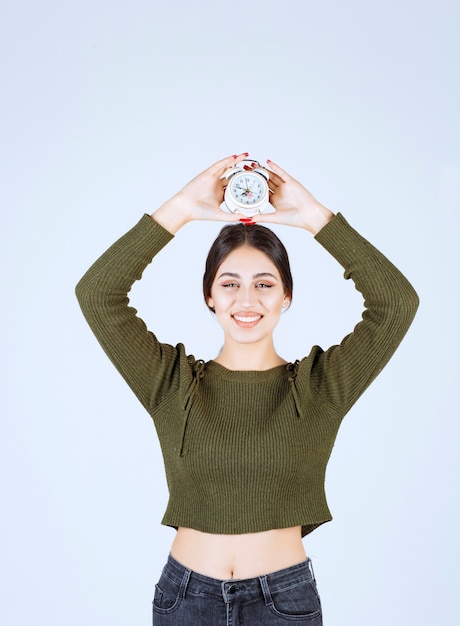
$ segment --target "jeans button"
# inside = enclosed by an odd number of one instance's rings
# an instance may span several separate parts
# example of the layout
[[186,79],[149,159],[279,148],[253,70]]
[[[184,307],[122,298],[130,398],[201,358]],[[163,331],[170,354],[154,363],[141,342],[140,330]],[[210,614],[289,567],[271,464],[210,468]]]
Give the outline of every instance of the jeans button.
[[227,593],[232,594],[234,594],[238,589],[237,585],[233,584],[228,588]]

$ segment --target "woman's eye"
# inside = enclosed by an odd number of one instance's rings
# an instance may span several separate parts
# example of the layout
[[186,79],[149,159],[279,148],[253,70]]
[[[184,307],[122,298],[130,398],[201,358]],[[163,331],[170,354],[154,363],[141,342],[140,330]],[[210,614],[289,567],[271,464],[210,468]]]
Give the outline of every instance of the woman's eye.
[[272,286],[272,285],[264,283],[258,283],[256,286],[259,288],[271,288]]
[[224,283],[226,284],[221,285],[225,288],[237,287],[238,286],[237,283]]

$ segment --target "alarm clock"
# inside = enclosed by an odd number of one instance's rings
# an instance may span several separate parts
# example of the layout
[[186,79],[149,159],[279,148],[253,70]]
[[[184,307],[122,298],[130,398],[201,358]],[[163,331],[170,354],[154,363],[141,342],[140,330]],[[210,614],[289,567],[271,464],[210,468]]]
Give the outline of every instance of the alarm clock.
[[[221,210],[232,213],[240,213],[247,217],[251,217],[259,213],[271,213],[276,211],[269,201],[269,189],[268,184],[269,176],[269,172],[252,159],[246,159],[236,165],[228,169],[223,176],[228,182],[224,195],[224,201],[221,205]],[[250,169],[244,169],[245,162],[251,164]],[[252,167],[255,162],[256,167]]]

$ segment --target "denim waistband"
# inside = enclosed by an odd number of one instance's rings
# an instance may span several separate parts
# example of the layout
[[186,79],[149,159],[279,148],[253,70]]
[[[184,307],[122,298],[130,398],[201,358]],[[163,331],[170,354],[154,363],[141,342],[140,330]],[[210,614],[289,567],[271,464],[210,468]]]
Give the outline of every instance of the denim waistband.
[[197,573],[182,565],[169,555],[168,559],[163,572],[182,587],[184,594],[186,590],[192,593],[223,597],[227,600],[236,592],[242,593],[246,596],[259,596],[268,585],[272,592],[281,590],[297,582],[304,581],[315,581],[312,564],[309,558],[298,564],[261,576],[245,579],[236,579],[220,580]]

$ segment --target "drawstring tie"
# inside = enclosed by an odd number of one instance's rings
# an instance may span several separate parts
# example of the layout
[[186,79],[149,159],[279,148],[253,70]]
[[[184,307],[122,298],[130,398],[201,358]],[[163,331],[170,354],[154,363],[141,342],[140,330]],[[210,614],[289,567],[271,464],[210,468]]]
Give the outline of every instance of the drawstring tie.
[[292,395],[293,395],[297,416],[300,418],[304,417],[301,404],[301,400],[299,392],[296,384],[296,380],[298,372],[299,360],[297,360],[293,363],[288,363],[286,367],[289,373],[288,379],[291,384]]
[[203,378],[204,374],[205,364],[203,360],[192,361],[190,358],[189,361],[192,367],[192,378],[184,398],[183,405],[182,407],[185,413],[184,417],[180,450],[179,456],[184,456],[184,448],[186,432],[188,425],[189,417],[194,397],[199,385],[200,380]]

